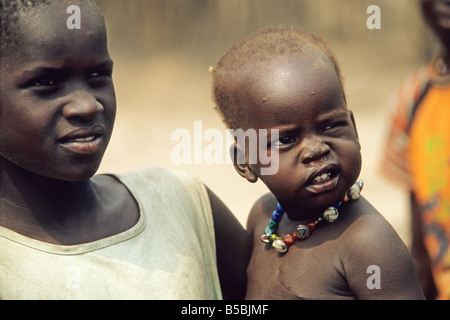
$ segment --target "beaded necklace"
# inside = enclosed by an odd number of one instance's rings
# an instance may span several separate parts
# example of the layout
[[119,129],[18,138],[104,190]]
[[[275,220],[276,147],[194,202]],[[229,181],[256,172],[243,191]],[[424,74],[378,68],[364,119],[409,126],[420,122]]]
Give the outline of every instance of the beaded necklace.
[[358,200],[363,187],[363,181],[359,180],[349,189],[342,200],[335,205],[327,208],[322,215],[314,222],[298,225],[294,233],[285,235],[284,237],[280,237],[275,234],[276,229],[285,211],[278,202],[277,209],[273,212],[273,216],[260,239],[265,243],[271,243],[273,248],[280,253],[287,253],[289,246],[293,244],[295,240],[306,240],[311,234],[317,224],[323,221],[332,222],[336,221],[339,216],[338,210],[344,202],[351,200]]

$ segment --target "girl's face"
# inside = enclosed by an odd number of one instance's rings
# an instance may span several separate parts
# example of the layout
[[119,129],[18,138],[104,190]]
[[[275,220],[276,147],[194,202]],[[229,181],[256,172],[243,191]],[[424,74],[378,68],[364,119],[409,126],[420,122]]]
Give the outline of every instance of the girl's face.
[[422,9],[425,19],[440,38],[444,41],[449,41],[450,37],[450,0],[421,0]]
[[89,178],[97,171],[111,136],[116,112],[116,102],[112,76],[113,64],[107,49],[106,32],[102,17],[93,8],[81,4],[81,29],[69,30],[66,25],[69,15],[66,11],[70,1],[59,1],[32,10],[29,14],[20,18],[15,28],[15,37],[18,41],[17,45],[6,47],[0,60],[0,154],[3,158],[28,171],[46,177],[68,181],[81,181]]
[[322,58],[315,53],[308,59],[289,56],[278,59],[261,70],[255,69],[254,79],[246,96],[246,106],[253,116],[251,126],[255,129],[279,129],[279,140],[269,142],[275,145],[278,152],[279,166],[278,174],[273,175],[260,175],[260,166],[250,164],[248,168],[264,182],[289,214],[300,214],[299,218],[312,214],[338,202],[358,178],[361,167],[360,146],[351,112],[347,109],[342,87],[337,75],[328,59]]

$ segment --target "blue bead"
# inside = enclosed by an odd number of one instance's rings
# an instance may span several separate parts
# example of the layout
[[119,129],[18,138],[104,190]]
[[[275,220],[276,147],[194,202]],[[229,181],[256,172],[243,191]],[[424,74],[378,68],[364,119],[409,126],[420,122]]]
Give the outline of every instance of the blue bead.
[[279,213],[275,211],[274,210],[273,215],[272,221],[275,221],[276,223],[280,222],[283,215],[282,213]]
[[272,221],[273,219],[276,223],[280,222],[284,213],[284,210],[278,202],[276,211],[273,211],[273,216]]
[[284,210],[278,202],[277,207],[277,212],[282,213],[284,213]]

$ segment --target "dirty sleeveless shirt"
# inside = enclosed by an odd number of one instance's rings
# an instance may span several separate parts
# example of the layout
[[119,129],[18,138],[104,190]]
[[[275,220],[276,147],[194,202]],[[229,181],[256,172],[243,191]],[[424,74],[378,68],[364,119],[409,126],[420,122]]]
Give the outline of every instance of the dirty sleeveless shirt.
[[131,228],[119,234],[89,243],[68,246],[51,244],[31,239],[0,226],[0,299],[209,299],[222,299],[217,271],[213,222],[208,194],[204,185],[195,177],[188,173],[158,168],[147,168],[115,176],[120,182],[126,186],[138,204],[140,211],[139,221]]

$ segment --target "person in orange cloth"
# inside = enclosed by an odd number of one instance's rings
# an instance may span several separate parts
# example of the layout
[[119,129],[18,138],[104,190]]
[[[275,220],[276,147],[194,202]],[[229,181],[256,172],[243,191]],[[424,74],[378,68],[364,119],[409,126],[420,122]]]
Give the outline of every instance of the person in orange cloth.
[[383,174],[398,183],[410,192],[412,223],[412,243],[411,250],[418,276],[427,299],[450,299],[450,293],[450,127],[448,123],[450,116],[450,59],[449,55],[450,43],[450,5],[449,1],[433,0],[422,0],[421,5],[425,20],[442,44],[442,50],[433,58],[431,62],[419,70],[403,84],[394,97],[390,128],[385,142],[381,166]]

